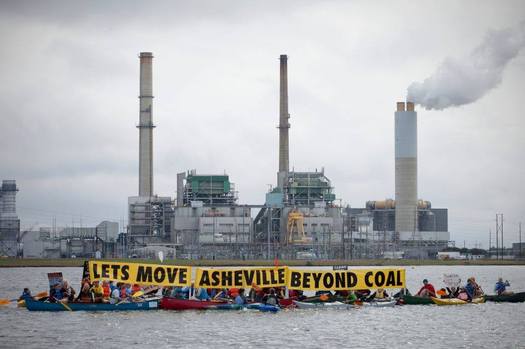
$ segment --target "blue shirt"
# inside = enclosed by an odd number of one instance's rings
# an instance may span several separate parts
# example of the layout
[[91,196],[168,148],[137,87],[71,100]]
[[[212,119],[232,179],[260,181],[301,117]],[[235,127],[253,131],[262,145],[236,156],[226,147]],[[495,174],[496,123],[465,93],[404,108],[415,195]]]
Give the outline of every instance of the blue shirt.
[[235,304],[240,305],[246,304],[245,303],[245,302],[244,298],[239,295],[238,294],[235,298]]
[[197,299],[202,300],[210,300],[210,298],[208,294],[206,289],[205,288],[201,288],[198,293],[196,297]]
[[465,290],[467,293],[469,297],[469,298],[473,298],[475,290],[475,288],[472,284],[468,283],[467,284],[465,287]]
[[510,284],[508,282],[498,281],[495,286],[495,292],[499,295],[505,291],[506,290],[506,286],[510,286]]

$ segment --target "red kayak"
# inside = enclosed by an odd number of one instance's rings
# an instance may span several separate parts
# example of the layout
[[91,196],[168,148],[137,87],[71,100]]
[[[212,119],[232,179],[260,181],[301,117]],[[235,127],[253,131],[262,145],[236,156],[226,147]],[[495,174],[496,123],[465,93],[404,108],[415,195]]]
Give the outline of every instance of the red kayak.
[[163,297],[160,302],[160,306],[162,309],[177,310],[203,310],[211,308],[216,306],[220,304],[224,304],[227,302],[217,301],[205,301],[190,299],[182,299],[170,297]]
[[294,298],[286,298],[284,299],[279,299],[279,306],[282,308],[291,308],[295,307],[294,303],[293,302]]

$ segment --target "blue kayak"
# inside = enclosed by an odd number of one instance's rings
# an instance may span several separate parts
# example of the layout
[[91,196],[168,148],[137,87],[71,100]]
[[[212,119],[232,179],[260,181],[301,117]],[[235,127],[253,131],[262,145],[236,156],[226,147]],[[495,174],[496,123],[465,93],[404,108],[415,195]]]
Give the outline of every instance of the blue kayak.
[[117,304],[101,303],[53,303],[37,301],[30,299],[26,300],[26,308],[31,311],[123,311],[146,310],[154,310],[159,308],[159,300],[157,299],[148,300],[140,302],[125,302]]
[[280,310],[279,306],[260,304],[262,303],[252,303],[240,305],[241,304],[232,304],[229,303],[225,304],[219,304],[209,309],[224,310],[238,310],[247,309],[258,310],[264,312],[276,312]]

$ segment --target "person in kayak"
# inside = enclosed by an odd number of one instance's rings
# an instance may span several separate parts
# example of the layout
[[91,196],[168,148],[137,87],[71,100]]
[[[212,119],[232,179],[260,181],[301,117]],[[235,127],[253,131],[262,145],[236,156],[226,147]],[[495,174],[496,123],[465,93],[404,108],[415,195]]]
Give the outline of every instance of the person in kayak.
[[22,293],[20,297],[19,296],[18,301],[29,299],[27,298],[32,299],[33,297],[29,288],[24,288]]
[[62,289],[63,297],[66,298],[67,298],[68,302],[73,302],[75,298],[76,293],[74,289],[70,286],[67,280],[64,280],[62,284]]
[[93,295],[93,298],[95,303],[99,303],[102,302],[104,291],[102,287],[99,282],[100,281],[94,281],[92,286],[91,291]]
[[371,293],[371,290],[367,289],[363,289],[359,290],[356,290],[355,292],[357,297],[360,301],[364,301],[368,298]]
[[206,288],[198,288],[196,292],[196,298],[202,301],[208,301],[211,299],[208,293]]
[[93,300],[91,290],[91,284],[89,278],[84,278],[82,284],[82,285],[77,301],[84,302],[92,302]]
[[59,283],[55,283],[51,289],[49,298],[49,302],[54,303],[56,303],[61,302],[64,297],[64,296],[62,292],[62,285]]
[[467,283],[464,289],[466,293],[469,303],[474,298],[481,296],[483,294],[480,287],[479,286],[476,282],[473,276],[467,280]]
[[387,292],[382,288],[378,288],[376,292],[372,293],[367,299],[367,301],[378,300],[385,300],[390,297],[389,296]]
[[423,285],[420,289],[416,294],[416,296],[428,298],[432,297],[436,297],[436,293],[435,289],[433,285],[429,283],[427,279],[424,279],[423,281]]
[[237,296],[235,297],[234,302],[235,304],[240,305],[246,304],[246,298],[244,294],[245,290],[242,288],[240,288]]
[[498,279],[498,281],[495,285],[495,289],[494,290],[497,294],[498,295],[512,295],[513,293],[514,292],[506,291],[506,287],[510,287],[510,284],[508,280],[507,279],[504,283],[503,280],[500,276]]
[[228,291],[225,287],[224,289],[218,291],[214,297],[213,296],[213,300],[229,300]]
[[270,288],[270,289],[269,293],[264,296],[262,302],[263,300],[263,304],[268,305],[277,305],[278,303],[278,298],[274,288]]
[[118,287],[119,286],[121,285],[117,284],[117,286],[111,291],[109,300],[110,304],[114,304],[118,303],[121,299],[120,298],[120,291]]
[[350,304],[354,304],[358,299],[355,292],[352,289],[351,292],[350,290],[346,299],[346,303]]

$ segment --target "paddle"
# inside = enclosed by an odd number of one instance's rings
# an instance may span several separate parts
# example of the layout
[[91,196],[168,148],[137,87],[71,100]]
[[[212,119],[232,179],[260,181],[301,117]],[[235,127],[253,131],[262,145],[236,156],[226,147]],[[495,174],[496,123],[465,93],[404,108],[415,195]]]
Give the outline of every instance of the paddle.
[[139,291],[135,292],[132,296],[132,298],[136,298],[140,297],[144,295],[144,292],[142,291]]
[[[7,305],[11,302],[18,301],[18,298],[14,298],[16,299],[0,299],[0,305]],[[37,299],[38,298],[46,297],[47,295],[47,291],[43,291],[34,296],[33,298]]]
[[71,311],[73,310],[65,303],[61,302],[60,302],[59,302],[66,310]]

